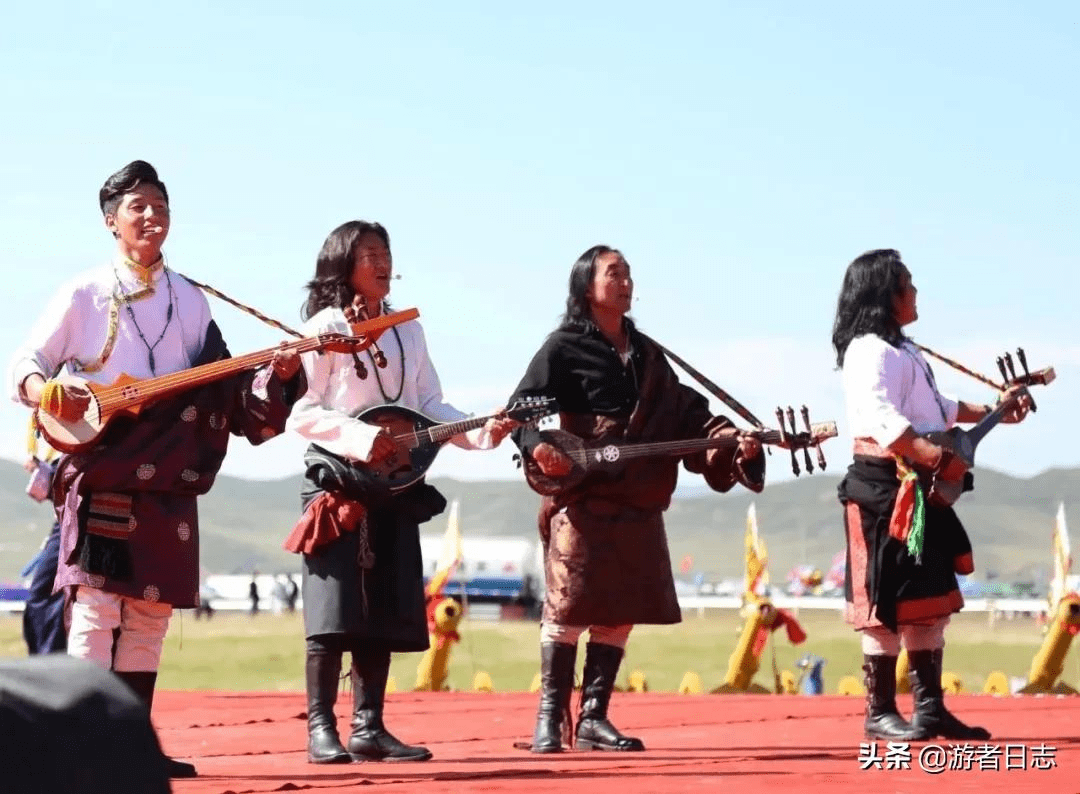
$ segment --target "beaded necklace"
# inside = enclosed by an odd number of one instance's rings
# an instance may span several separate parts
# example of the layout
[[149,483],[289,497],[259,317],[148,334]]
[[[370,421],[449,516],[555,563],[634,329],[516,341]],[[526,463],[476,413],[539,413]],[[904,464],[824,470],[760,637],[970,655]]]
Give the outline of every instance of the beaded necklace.
[[[164,337],[171,323],[174,313],[175,293],[172,286],[169,271],[165,267],[164,274],[166,279],[169,296],[169,301],[166,313],[165,323],[159,335],[153,344],[149,343],[139,325],[131,306],[133,296],[125,291],[118,272],[116,273],[117,281],[117,287],[123,298],[125,308],[140,339],[148,350],[148,362],[152,375],[156,375],[156,363],[154,353],[155,349]],[[140,278],[144,278],[143,272],[135,271]],[[153,287],[148,285],[148,290],[152,295]]]
[[[391,329],[397,342],[401,358],[401,373],[397,393],[393,398],[388,394],[379,375],[379,369],[387,367],[387,361],[384,353],[379,349],[377,357],[372,354],[370,346],[364,350],[373,366],[379,390],[386,404],[398,403],[403,393],[405,376],[405,356],[404,347],[397,326],[392,326]],[[356,374],[362,380],[366,379],[368,372],[367,368],[354,350],[352,354]],[[346,321],[351,324],[358,319],[355,310],[352,306],[347,306],[344,310]],[[384,303],[381,307],[381,312],[388,311],[388,306]]]
[[[389,404],[398,402],[403,394],[405,375],[405,361],[404,348],[397,327],[391,327],[391,330],[394,335],[398,345],[401,356],[401,372],[397,394],[391,398],[387,393],[384,387],[379,371],[380,367],[378,366],[375,358],[372,354],[370,348],[366,349],[367,356],[373,365],[377,384],[385,402]],[[383,360],[385,365],[385,357]]]

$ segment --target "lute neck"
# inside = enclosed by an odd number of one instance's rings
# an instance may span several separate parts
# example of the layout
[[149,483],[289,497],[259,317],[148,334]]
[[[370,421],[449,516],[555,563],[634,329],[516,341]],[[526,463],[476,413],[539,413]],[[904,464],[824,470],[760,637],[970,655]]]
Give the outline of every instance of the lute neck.
[[[1011,410],[1016,400],[1012,399],[1000,403],[986,416],[965,432],[971,442],[972,449],[995,427],[1003,420],[1007,411]],[[1015,399],[1024,393],[1020,392]]]
[[299,353],[320,349],[324,344],[318,337],[303,339],[236,357],[224,359],[150,379],[137,381],[100,390],[97,396],[104,406],[114,401],[125,404],[140,403],[168,396],[224,378],[234,373],[257,368],[271,361],[279,350],[294,350]]
[[438,424],[417,433],[418,441],[429,441],[437,443],[441,443],[461,433],[483,426],[490,417],[484,416],[470,418],[443,424]]
[[[624,445],[615,445],[620,447],[620,458],[628,458],[641,457],[660,454],[683,455],[690,454],[704,450],[737,446],[740,442],[740,437],[723,436],[721,437],[691,439],[663,442],[658,442]],[[778,444],[781,440],[780,431],[772,430],[752,432],[748,434],[758,439],[765,444]]]

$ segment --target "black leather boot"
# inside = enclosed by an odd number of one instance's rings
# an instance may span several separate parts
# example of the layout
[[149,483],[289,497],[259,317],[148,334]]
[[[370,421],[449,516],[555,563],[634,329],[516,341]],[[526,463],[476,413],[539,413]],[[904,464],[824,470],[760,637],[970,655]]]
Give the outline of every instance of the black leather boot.
[[910,669],[909,674],[914,702],[912,725],[925,732],[930,737],[964,740],[988,740],[992,736],[985,728],[969,726],[959,720],[946,709],[941,682],[943,663],[943,649],[909,652]]
[[[125,682],[146,705],[148,712],[152,710],[153,699],[158,673],[154,671],[118,672],[114,671],[115,675]],[[176,760],[166,756],[165,759],[168,776],[174,779],[192,778],[197,776],[197,771],[193,764]]]
[[309,641],[307,649],[305,671],[306,675],[308,744],[307,755],[309,763],[322,764],[351,763],[352,757],[341,743],[337,729],[334,708],[337,697],[341,664],[341,650],[329,649]]
[[864,655],[865,686],[867,690],[864,729],[866,738],[902,741],[916,741],[929,738],[929,734],[909,723],[900,716],[896,704],[896,672],[897,656]]
[[582,682],[581,704],[576,731],[576,749],[623,751],[642,751],[646,748],[640,739],[626,736],[620,733],[607,718],[609,702],[624,653],[623,649],[614,646],[589,642],[586,647],[586,656]]
[[570,701],[574,680],[574,669],[576,658],[576,645],[561,643],[543,643],[541,647],[541,680],[540,699],[532,743],[527,747],[531,752],[544,754],[562,752],[564,735],[568,745],[571,730]]
[[353,649],[351,679],[354,692],[354,710],[352,722],[352,732],[347,745],[348,751],[355,761],[384,761],[393,762],[428,761],[433,755],[427,747],[406,745],[387,731],[383,721],[384,699],[390,664],[390,651],[365,647]]

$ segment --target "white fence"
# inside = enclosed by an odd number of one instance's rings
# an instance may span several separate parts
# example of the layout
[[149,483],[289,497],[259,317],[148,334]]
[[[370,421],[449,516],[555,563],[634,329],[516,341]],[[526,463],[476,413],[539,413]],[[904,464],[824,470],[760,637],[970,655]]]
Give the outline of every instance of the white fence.
[[[964,612],[1025,613],[1048,612],[1048,605],[1046,599],[1001,599],[971,598],[965,600]],[[844,606],[844,598],[832,597],[798,596],[776,595],[770,601],[778,608],[798,610],[805,609],[841,611]],[[726,610],[739,609],[743,602],[736,596],[698,595],[681,595],[678,601],[683,611],[702,614],[709,609]],[[248,611],[252,605],[245,591],[239,592],[231,587],[227,587],[220,597],[213,598],[210,602],[215,610],[234,611]],[[22,601],[0,601],[0,613],[21,613],[23,606]],[[268,612],[270,604],[269,592],[260,587],[260,607]],[[236,577],[249,584],[251,577]],[[302,605],[298,601],[297,609]]]
[[[1044,599],[1018,599],[966,598],[963,612],[975,612],[1003,614],[1031,613],[1048,612],[1048,602]],[[841,597],[799,596],[777,595],[770,598],[771,603],[778,608],[792,610],[823,610],[842,611],[846,601]],[[696,612],[701,616],[706,610],[713,609],[725,610],[738,609],[743,605],[739,596],[693,595],[684,595],[679,597],[679,605],[685,613]]]

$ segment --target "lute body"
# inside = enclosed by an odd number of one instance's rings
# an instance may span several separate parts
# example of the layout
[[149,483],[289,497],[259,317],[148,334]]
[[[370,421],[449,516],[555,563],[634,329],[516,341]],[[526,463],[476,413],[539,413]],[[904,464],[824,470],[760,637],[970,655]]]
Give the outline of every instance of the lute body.
[[[1014,406],[1021,396],[1027,394],[1026,388],[1013,392],[1010,397],[997,405],[993,411],[970,428],[966,430],[956,427],[947,430],[924,434],[924,438],[948,450],[964,463],[964,473],[973,468],[976,448],[983,438],[1003,420],[1005,413]],[[954,505],[963,492],[964,478],[962,473],[958,478],[947,479],[937,474],[931,474],[931,482],[927,497],[933,504],[948,506]]]
[[[357,419],[384,429],[394,441],[397,450],[389,456],[376,462],[359,464],[366,474],[376,483],[392,492],[402,492],[423,478],[444,445],[454,436],[482,426],[495,415],[474,417],[452,422],[440,422],[412,409],[397,405],[384,405],[370,408],[360,413]],[[519,400],[505,412],[509,418],[524,422],[534,421],[554,413],[558,409],[555,401],[548,398]]]

